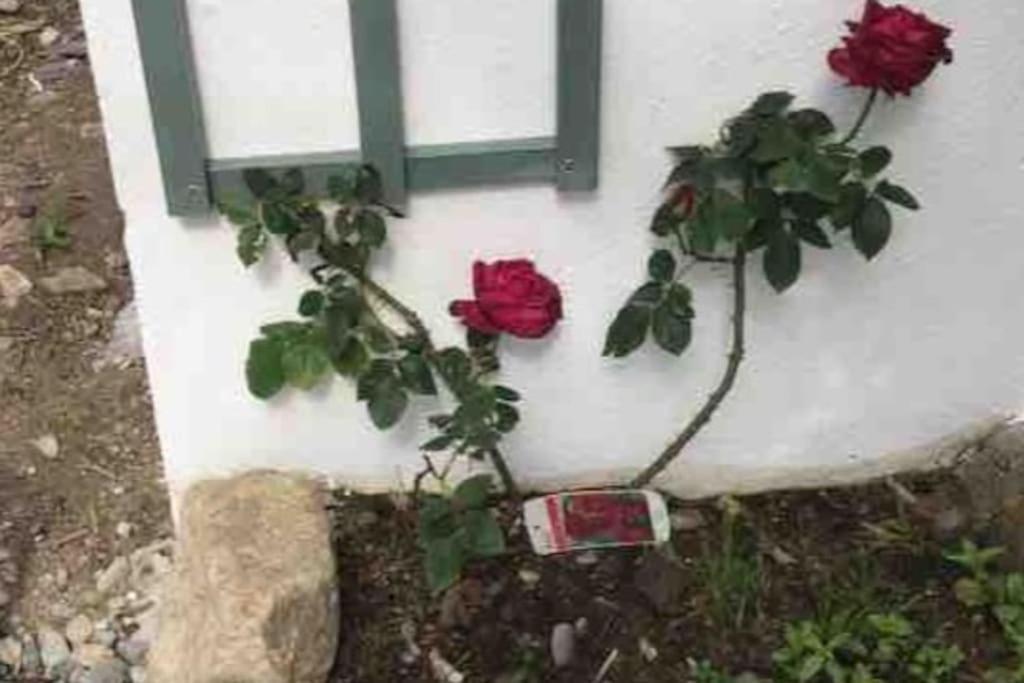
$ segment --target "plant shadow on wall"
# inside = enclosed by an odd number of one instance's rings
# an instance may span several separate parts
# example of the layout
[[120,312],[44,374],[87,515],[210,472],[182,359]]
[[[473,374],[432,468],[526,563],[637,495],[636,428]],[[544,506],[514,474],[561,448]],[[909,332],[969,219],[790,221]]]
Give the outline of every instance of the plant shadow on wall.
[[682,280],[692,266],[702,264],[731,264],[734,295],[731,344],[726,372],[701,409],[649,467],[632,482],[636,487],[646,486],[682,453],[683,449],[709,421],[733,386],[745,353],[745,324],[748,257],[759,253],[765,279],[780,294],[795,284],[800,276],[804,248],[827,249],[849,241],[869,261],[879,254],[889,242],[893,220],[890,206],[914,211],[921,207],[913,194],[886,175],[894,154],[885,146],[856,147],[854,143],[881,92],[907,95],[941,63],[953,59],[945,43],[951,31],[901,6],[889,8],[868,0],[861,22],[849,22],[851,33],[829,56],[830,67],[854,85],[869,88],[867,100],[851,131],[837,140],[834,122],[820,109],[793,107],[794,97],[786,92],[766,92],[741,113],[725,122],[716,143],[671,148],[676,161],[665,186],[666,197],[649,227],[660,242],[647,263],[647,280],[628,299],[609,327],[603,354],[623,358],[639,348],[650,335],[663,350],[679,356],[690,344],[695,313],[691,291]]

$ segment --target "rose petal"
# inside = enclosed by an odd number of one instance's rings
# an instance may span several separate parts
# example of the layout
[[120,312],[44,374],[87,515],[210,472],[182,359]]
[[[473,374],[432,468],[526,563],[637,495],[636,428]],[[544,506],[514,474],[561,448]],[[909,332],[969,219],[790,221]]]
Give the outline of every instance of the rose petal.
[[460,300],[452,303],[449,308],[451,315],[460,318],[464,325],[479,332],[487,334],[499,334],[501,330],[492,323],[476,301]]

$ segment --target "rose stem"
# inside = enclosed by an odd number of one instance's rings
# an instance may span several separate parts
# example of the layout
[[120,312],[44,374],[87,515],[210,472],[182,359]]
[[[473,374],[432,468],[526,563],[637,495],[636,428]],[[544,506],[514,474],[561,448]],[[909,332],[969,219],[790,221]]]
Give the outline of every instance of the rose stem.
[[684,429],[653,463],[631,482],[633,488],[644,488],[672,462],[677,458],[686,446],[711,419],[713,415],[733,386],[741,363],[744,357],[744,323],[746,303],[746,250],[740,242],[732,259],[733,269],[734,301],[732,346],[728,358],[727,368],[719,384],[700,410]]
[[[426,357],[436,370],[451,393],[458,398],[458,393],[438,366],[436,359],[436,350],[428,330],[416,312],[411,309],[362,271],[353,269],[341,268],[361,284],[366,290],[394,312],[423,340],[426,350]],[[495,446],[487,451],[508,494],[514,499],[518,499],[520,494],[507,463],[499,449]]]
[[870,93],[860,113],[858,118],[850,132],[840,141],[839,145],[845,145],[852,141],[860,132],[868,117],[871,112],[876,101],[879,92],[879,88],[872,88]]

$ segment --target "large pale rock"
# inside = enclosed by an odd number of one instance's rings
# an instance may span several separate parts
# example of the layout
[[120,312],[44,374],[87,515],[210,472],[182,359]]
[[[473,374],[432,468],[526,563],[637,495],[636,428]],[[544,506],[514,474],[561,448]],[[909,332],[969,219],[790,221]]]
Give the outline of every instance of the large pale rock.
[[326,680],[335,655],[338,633],[339,610],[334,563],[325,508],[326,491],[312,480],[296,475],[257,471],[231,479],[199,483],[186,493],[181,509],[179,547],[174,578],[163,603],[159,636],[149,656],[148,683],[224,683],[231,680],[252,683],[318,683]]

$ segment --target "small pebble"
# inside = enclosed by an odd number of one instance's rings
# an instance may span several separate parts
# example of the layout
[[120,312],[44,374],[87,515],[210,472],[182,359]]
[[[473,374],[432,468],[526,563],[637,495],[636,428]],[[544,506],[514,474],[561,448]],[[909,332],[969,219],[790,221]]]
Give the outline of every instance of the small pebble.
[[40,44],[43,48],[48,49],[54,45],[60,38],[61,34],[59,30],[52,26],[47,26],[40,31],[38,38]]
[[47,459],[54,459],[58,457],[59,453],[59,443],[57,437],[51,433],[39,437],[32,441],[32,445]]
[[518,573],[520,580],[529,587],[536,585],[541,579],[541,575],[536,571],[529,569],[521,569]]
[[641,637],[638,642],[638,647],[643,658],[649,663],[654,661],[658,657],[659,653],[657,649],[645,637]]
[[115,531],[117,536],[123,539],[127,539],[132,535],[133,529],[133,525],[127,522],[123,521],[117,524]]
[[599,555],[594,550],[587,550],[576,555],[575,562],[582,566],[591,566],[598,563],[600,559]]
[[556,668],[562,668],[568,666],[572,661],[574,657],[576,640],[575,630],[573,625],[568,623],[560,623],[555,625],[551,633],[550,646],[552,659]]
[[90,619],[84,614],[79,614],[70,621],[65,628],[65,635],[73,647],[77,647],[87,642],[93,634],[93,625]]
[[22,4],[22,0],[0,0],[0,14],[14,14],[20,11]]
[[706,521],[702,513],[696,509],[683,509],[675,512],[670,515],[670,523],[673,530],[685,532],[696,531],[706,526]]

